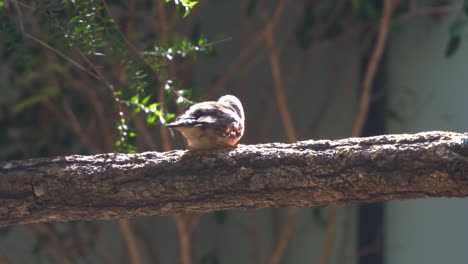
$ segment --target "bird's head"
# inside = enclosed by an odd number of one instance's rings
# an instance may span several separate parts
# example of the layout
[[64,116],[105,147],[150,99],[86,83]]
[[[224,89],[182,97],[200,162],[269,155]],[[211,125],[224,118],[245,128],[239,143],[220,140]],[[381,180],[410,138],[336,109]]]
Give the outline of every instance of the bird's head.
[[232,95],[224,95],[218,99],[218,102],[221,103],[228,105],[238,114],[242,121],[246,120],[245,119],[244,112],[242,104],[238,98]]

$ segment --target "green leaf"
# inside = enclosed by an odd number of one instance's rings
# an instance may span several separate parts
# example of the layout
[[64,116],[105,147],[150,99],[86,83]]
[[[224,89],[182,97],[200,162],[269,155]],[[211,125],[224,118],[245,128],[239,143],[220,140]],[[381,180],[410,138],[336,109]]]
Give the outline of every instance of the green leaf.
[[138,113],[142,110],[141,105],[137,104],[139,105],[137,105],[133,107],[132,108],[132,112],[134,113]]
[[130,101],[133,105],[134,104],[138,104],[139,100],[139,95],[136,95],[134,96],[130,99]]
[[461,37],[459,36],[454,36],[450,38],[445,50],[445,54],[446,58],[449,58],[455,54],[459,47],[461,42]]
[[190,1],[190,3],[188,3],[188,7],[191,9],[195,7],[199,2],[197,1]]
[[136,147],[132,145],[128,144],[127,147],[126,152],[130,154],[132,154],[136,153]]
[[35,105],[55,96],[58,92],[58,89],[55,87],[46,87],[40,91],[36,94],[29,97],[19,102],[13,107],[12,111],[12,115],[14,116],[18,114],[28,108],[35,106]]
[[177,116],[175,115],[177,114],[171,113],[167,113],[165,119],[167,120],[165,121],[170,121]]
[[157,112],[157,108],[159,105],[158,103],[154,103],[148,106],[148,110],[153,113]]
[[151,97],[151,95],[146,96],[142,101],[141,104],[146,105],[149,101]]
[[47,99],[47,97],[43,95],[34,95],[30,97],[23,100],[15,105],[12,110],[12,115],[15,116],[26,109],[31,107]]
[[148,115],[147,118],[147,124],[148,124],[150,125],[155,123],[156,121],[157,116],[155,115]]
[[200,38],[198,41],[198,46],[203,46],[205,44],[206,40],[204,38]]
[[457,36],[461,36],[467,24],[467,20],[465,19],[457,19],[450,25],[449,30],[449,32],[451,37]]

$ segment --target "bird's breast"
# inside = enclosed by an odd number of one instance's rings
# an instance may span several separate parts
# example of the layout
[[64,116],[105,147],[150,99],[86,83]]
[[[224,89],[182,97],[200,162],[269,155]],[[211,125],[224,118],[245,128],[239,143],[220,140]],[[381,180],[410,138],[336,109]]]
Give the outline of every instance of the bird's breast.
[[224,131],[217,130],[213,128],[189,127],[177,127],[176,129],[180,131],[186,140],[189,150],[195,150],[210,149],[226,147],[233,147],[236,145],[240,138],[229,134],[225,134]]

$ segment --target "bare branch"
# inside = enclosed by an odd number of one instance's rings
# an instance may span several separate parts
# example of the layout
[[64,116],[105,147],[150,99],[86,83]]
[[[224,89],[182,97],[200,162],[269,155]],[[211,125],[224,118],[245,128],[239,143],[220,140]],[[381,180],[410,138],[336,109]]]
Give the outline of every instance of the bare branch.
[[352,131],[352,136],[360,136],[361,134],[368,116],[368,111],[371,100],[371,90],[380,60],[381,60],[387,41],[389,29],[391,24],[391,19],[397,3],[392,0],[385,0],[384,2],[383,13],[380,20],[380,24],[375,46],[374,48],[362,82],[362,89],[361,96]]
[[241,145],[237,149],[192,153],[184,151],[150,152],[135,154],[103,154],[91,156],[73,156],[4,162],[0,164],[0,225],[8,225],[55,221],[111,219],[148,215],[163,215],[179,213],[200,213],[233,208],[238,209],[292,206],[297,207],[345,204],[428,197],[468,197],[468,133],[427,132],[413,135],[385,135],[376,137],[335,140],[304,141],[293,144],[274,143],[257,145]]
[[123,219],[119,220],[119,226],[123,236],[125,242],[127,247],[130,254],[131,263],[134,264],[141,264],[142,262],[134,232],[129,220],[127,219]]

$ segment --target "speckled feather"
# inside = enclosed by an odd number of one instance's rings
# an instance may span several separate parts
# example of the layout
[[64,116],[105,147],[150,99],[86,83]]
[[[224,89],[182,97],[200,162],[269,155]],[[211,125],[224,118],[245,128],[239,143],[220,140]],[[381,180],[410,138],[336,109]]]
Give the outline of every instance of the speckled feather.
[[176,129],[182,133],[187,142],[188,148],[192,150],[201,149],[207,149],[229,147],[235,147],[237,143],[243,135],[244,131],[244,114],[241,102],[235,97],[231,95],[227,95],[220,98],[217,102],[213,101],[209,101],[196,104],[190,107],[186,112],[182,114],[172,123],[165,125]]

